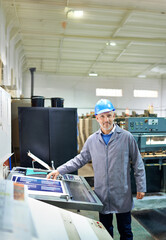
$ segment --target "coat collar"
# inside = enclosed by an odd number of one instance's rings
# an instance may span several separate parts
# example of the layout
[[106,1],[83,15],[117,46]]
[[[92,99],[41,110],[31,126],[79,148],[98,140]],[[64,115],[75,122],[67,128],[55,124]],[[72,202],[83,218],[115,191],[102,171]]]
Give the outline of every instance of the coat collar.
[[[116,124],[115,123],[116,129],[115,127],[114,133],[117,133],[115,132],[120,133],[122,132],[122,129]],[[96,133],[101,135],[102,132],[100,128]]]

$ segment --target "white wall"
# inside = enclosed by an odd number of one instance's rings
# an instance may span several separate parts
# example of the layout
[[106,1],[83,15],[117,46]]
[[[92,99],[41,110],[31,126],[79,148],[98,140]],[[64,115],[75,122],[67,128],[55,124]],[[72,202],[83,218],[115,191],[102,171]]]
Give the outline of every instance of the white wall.
[[0,160],[6,156],[7,154],[11,154],[11,99],[10,94],[8,94],[5,90],[0,87]]
[[3,85],[13,88],[15,90],[14,93],[19,98],[22,90],[22,67],[24,58],[23,51],[21,44],[20,38],[14,25],[14,22],[12,17],[10,21],[7,21],[6,17],[7,13],[7,9],[5,9],[1,0],[0,1],[0,57],[3,63],[4,67],[3,72],[4,72],[3,81]]
[[[154,105],[154,113],[156,113],[160,116],[166,116],[166,79],[142,79],[138,78],[134,79],[117,78],[83,77],[76,77],[58,76],[51,74],[45,74],[34,72],[34,95],[43,96],[47,98],[56,97],[60,97],[65,98],[64,107],[74,107],[78,108],[78,115],[89,113],[94,110],[95,103],[102,97],[96,97],[95,92],[96,88],[122,88],[123,92],[123,97],[116,97],[108,98],[111,100],[117,111],[119,116],[123,110],[123,113],[127,107],[130,110],[135,110],[138,114],[142,114],[144,111],[144,109],[148,109],[149,105]],[[156,90],[160,93],[158,98],[133,98],[133,89],[148,90]],[[30,97],[31,93],[31,79],[30,72],[26,72],[23,77],[23,93],[24,97]],[[50,106],[51,102],[47,99],[45,106]]]

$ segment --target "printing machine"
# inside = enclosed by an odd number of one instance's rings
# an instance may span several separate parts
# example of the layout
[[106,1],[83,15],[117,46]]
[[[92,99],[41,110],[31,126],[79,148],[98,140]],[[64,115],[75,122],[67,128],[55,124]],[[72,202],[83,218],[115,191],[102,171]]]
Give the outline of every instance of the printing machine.
[[3,240],[9,239],[8,240],[20,239],[29,240],[43,240],[47,239],[52,240],[61,240],[59,239],[68,240],[85,240],[89,239],[94,240],[113,240],[112,238],[105,228],[102,223],[97,220],[88,218],[75,213],[63,209],[46,203],[27,196],[27,186],[18,184],[8,180],[0,179],[0,211],[1,215],[0,222],[0,239]]
[[[150,232],[155,239],[166,239],[165,222],[166,217],[165,213],[166,213],[164,206],[161,210],[160,207],[165,195],[161,192],[166,192],[166,118],[158,117],[130,117],[125,119],[125,129],[131,132],[135,139],[137,143],[142,156],[143,161],[145,166],[147,187],[147,193],[149,193],[149,196],[145,197],[146,201],[140,202],[142,205],[140,209],[132,212],[132,216],[142,225]],[[132,192],[136,194],[136,187],[135,187],[133,170],[131,170],[131,178]],[[148,218],[151,221],[147,221]],[[150,204],[153,202],[154,204]]]
[[[91,210],[98,211],[102,208],[102,204],[90,187],[84,178],[76,175],[67,174],[60,177],[56,180],[45,179],[50,170],[46,170],[33,168],[18,167],[14,167],[10,172],[7,179],[3,179],[4,173],[4,168],[0,168],[0,188],[1,202],[0,206],[1,216],[0,223],[1,221],[0,234],[2,240],[9,239],[24,239],[43,240],[47,239],[52,240],[57,240],[61,239],[66,240],[85,240],[89,239],[94,240],[113,240],[112,238],[100,221],[88,218],[75,213],[72,211],[67,211],[61,208],[65,208],[81,210]],[[0,163],[5,159],[6,162],[6,156]]]
[[100,211],[103,206],[101,202],[87,182],[84,177],[70,174],[66,174],[62,176],[58,176],[57,180],[45,179],[50,170],[46,170],[33,168],[18,167],[14,167],[7,178],[18,183],[23,184],[28,186],[28,195],[31,197],[62,208],[82,210]]
[[166,118],[160,117],[130,117],[125,119],[125,129],[131,132],[135,139],[137,143],[143,159],[145,165],[147,182],[147,192],[157,192],[162,191],[166,192],[166,136]]
[[135,139],[138,145],[140,152],[156,152],[160,150],[165,151],[166,149],[166,118],[158,117],[159,118],[145,117],[129,117],[131,118],[126,118],[125,123],[125,129],[131,132]]

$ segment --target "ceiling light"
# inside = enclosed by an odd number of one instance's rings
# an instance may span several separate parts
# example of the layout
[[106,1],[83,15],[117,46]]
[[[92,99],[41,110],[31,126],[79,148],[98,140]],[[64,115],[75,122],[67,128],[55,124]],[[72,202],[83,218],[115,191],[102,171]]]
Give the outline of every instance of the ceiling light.
[[107,42],[106,45],[109,46],[116,46],[116,43],[114,42]]
[[116,43],[114,42],[110,42],[109,45],[112,46],[116,46]]
[[74,18],[72,17],[76,18],[79,18],[83,16],[83,11],[81,10],[77,10],[71,9],[66,7],[65,10],[66,16],[69,17]]
[[146,75],[138,75],[139,78],[146,78]]
[[94,72],[90,72],[89,75],[90,76],[94,76],[92,77],[98,76],[98,74]]
[[83,11],[79,10],[80,11],[73,11],[74,17],[77,17],[78,18],[83,16]]

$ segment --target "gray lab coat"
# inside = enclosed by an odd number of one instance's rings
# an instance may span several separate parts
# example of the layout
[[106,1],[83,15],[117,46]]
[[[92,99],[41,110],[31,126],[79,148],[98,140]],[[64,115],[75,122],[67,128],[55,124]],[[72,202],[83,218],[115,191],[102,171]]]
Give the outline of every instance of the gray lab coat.
[[93,167],[94,171],[94,186],[95,192],[103,204],[104,205],[101,213],[105,214],[112,213],[120,213],[127,212],[131,210],[133,206],[133,202],[131,190],[130,171],[130,162],[132,163],[134,170],[137,189],[137,192],[146,192],[146,181],[144,165],[136,142],[131,133],[116,126],[115,130],[109,141],[108,145],[105,144],[102,138],[101,134],[101,130],[99,130],[90,136],[85,143],[83,148],[80,154],[66,163],[56,169],[63,175],[67,173],[73,172],[92,160]]

